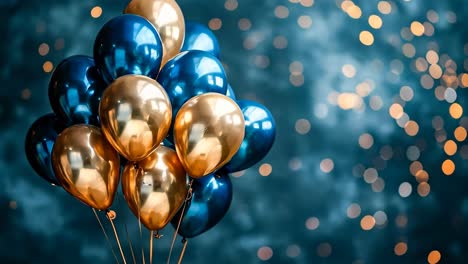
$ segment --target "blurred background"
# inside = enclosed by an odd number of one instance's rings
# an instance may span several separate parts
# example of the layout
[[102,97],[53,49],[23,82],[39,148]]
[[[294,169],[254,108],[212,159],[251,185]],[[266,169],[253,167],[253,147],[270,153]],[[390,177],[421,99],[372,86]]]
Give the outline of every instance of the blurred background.
[[[203,23],[211,28],[220,41],[221,57],[238,98],[257,100],[270,108],[277,121],[277,140],[270,154],[254,168],[232,175],[234,198],[230,210],[221,223],[206,233],[189,241],[184,263],[465,263],[468,256],[468,146],[467,141],[468,117],[466,113],[468,78],[468,5],[464,0],[431,1],[427,0],[357,1],[327,0],[217,0],[178,0],[186,19]],[[92,211],[59,188],[52,187],[35,174],[27,162],[24,152],[24,139],[28,128],[36,118],[51,111],[47,93],[48,81],[55,66],[66,57],[77,54],[91,55],[95,35],[105,22],[121,13],[127,2],[123,0],[61,0],[37,1],[1,0],[0,5],[2,42],[0,52],[2,60],[0,100],[0,263],[110,263],[114,260]],[[131,239],[139,246],[138,220],[127,210],[123,198],[115,204],[117,228],[124,238],[123,224],[127,223]],[[155,263],[165,262],[173,231],[172,227],[166,227],[163,238],[155,241]],[[175,254],[180,253],[181,245],[178,239]]]

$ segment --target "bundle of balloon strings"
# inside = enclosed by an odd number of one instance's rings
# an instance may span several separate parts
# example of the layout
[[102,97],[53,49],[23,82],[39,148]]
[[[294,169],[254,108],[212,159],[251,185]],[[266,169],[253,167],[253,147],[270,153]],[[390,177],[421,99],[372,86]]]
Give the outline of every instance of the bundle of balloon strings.
[[[177,233],[183,238],[183,246],[178,263],[183,259],[188,239],[201,234],[216,225],[228,211],[232,198],[232,186],[229,173],[245,170],[260,161],[271,149],[275,136],[275,122],[269,110],[257,102],[236,99],[219,58],[219,46],[214,34],[203,25],[185,21],[180,8],[174,0],[132,0],[122,14],[108,21],[100,30],[94,43],[93,57],[79,55],[70,57],[61,62],[53,72],[49,85],[49,101],[54,112],[41,117],[33,123],[26,137],[26,154],[33,169],[43,178],[54,185],[59,186],[92,209],[107,240],[117,263],[128,262],[114,223],[117,213],[111,209],[120,181],[126,202],[138,220],[141,239],[143,225],[150,230],[149,263],[153,261],[153,238],[160,238],[159,231],[171,222],[175,229],[167,260],[169,264]],[[121,256],[117,257],[99,215],[103,211],[111,225]],[[130,240],[129,246],[134,264],[139,259],[145,264],[145,253],[142,245],[140,257],[135,252]],[[124,225],[128,240],[128,229]]]

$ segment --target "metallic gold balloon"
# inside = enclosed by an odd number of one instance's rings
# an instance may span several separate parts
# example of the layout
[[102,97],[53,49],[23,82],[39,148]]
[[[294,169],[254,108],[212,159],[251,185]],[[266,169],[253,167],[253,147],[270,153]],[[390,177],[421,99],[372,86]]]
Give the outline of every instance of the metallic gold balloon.
[[161,64],[161,68],[167,61],[179,53],[184,41],[185,31],[185,26],[184,17],[180,8],[175,0],[132,0],[128,5],[124,11],[124,13],[140,15],[150,21],[155,27],[159,33],[163,44],[163,59]]
[[125,166],[122,178],[122,187],[125,198],[130,208],[146,227],[151,230],[160,230],[169,223],[185,200],[187,193],[187,178],[185,170],[179,160],[175,151],[164,146],[160,146],[149,156],[145,159],[135,164],[129,163]]
[[172,111],[170,102],[168,96],[163,88],[154,80],[145,76],[135,75],[126,75],[117,79],[105,90],[100,103],[100,116],[102,129],[106,137],[115,149],[128,160],[135,161],[142,160],[155,150],[166,136],[171,124]]
[[207,93],[192,98],[182,106],[177,115],[174,124],[174,138],[177,153],[185,169],[190,176],[194,178],[199,178],[209,174],[220,168],[230,160],[239,148],[243,140],[245,127],[243,113],[237,104],[231,99],[224,95],[216,93]]
[[52,160],[55,174],[65,190],[78,199],[88,205],[99,210],[104,210],[109,208],[112,204],[119,180],[119,169],[120,167],[118,154],[107,141],[98,128],[90,125],[74,125],[64,130],[57,138],[52,151]]

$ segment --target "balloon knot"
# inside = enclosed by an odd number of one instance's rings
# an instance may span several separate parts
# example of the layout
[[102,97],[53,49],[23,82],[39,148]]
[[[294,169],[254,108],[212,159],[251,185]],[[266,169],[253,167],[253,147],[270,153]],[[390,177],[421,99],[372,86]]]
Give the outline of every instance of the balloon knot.
[[112,210],[107,210],[106,215],[109,220],[114,220],[116,217],[116,212]]

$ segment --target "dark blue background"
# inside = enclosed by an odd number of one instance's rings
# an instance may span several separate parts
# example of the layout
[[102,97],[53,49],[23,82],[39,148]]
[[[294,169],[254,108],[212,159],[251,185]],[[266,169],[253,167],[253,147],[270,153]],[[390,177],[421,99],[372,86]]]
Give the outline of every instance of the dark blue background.
[[[465,142],[458,142],[458,152],[451,158],[456,164],[455,174],[447,177],[442,173],[441,164],[448,157],[434,135],[433,118],[439,116],[448,139],[454,140],[453,131],[459,125],[468,127],[468,118],[454,119],[449,114],[450,103],[435,98],[434,89],[441,82],[437,79],[432,89],[424,89],[419,82],[424,73],[416,70],[415,59],[424,56],[429,48],[436,49],[440,58],[446,53],[456,65],[456,76],[468,71],[467,5],[465,1],[393,0],[391,14],[381,14],[377,8],[378,1],[355,1],[362,11],[362,18],[352,19],[331,0],[318,0],[310,7],[295,2],[266,0],[258,1],[238,0],[238,7],[232,11],[226,10],[224,1],[202,0],[179,0],[186,19],[207,24],[213,18],[220,18],[223,26],[214,32],[220,41],[222,59],[238,98],[255,99],[270,108],[277,121],[277,140],[270,154],[258,165],[246,171],[242,177],[233,177],[234,197],[230,211],[220,224],[205,234],[189,241],[185,263],[261,263],[265,252],[273,252],[267,263],[427,263],[428,253],[437,249],[442,255],[441,263],[464,263],[468,257],[468,189],[467,169],[468,148]],[[0,110],[0,263],[112,263],[112,256],[91,210],[58,188],[53,188],[35,174],[26,161],[23,143],[29,125],[38,117],[51,111],[47,96],[47,87],[50,75],[41,69],[46,60],[56,65],[66,57],[77,54],[91,55],[95,35],[105,22],[121,13],[127,1],[30,0],[26,1],[4,0],[0,2],[1,24]],[[411,86],[415,97],[404,105],[404,111],[419,124],[419,133],[411,138],[389,115],[389,107],[395,102],[405,103],[398,97],[402,85]],[[356,85],[370,79],[375,87],[368,97],[357,100],[366,106],[360,110],[344,110],[327,99],[337,93],[354,93]],[[420,151],[419,160],[429,174],[430,194],[424,198],[418,195],[416,178],[410,174],[407,149],[415,145]],[[434,34],[405,40],[400,31],[415,21],[425,22],[430,9],[438,13]],[[117,227],[125,242],[123,223],[127,223],[134,244],[140,245],[137,222],[121,199],[115,202]],[[164,237],[154,243],[157,264],[166,259],[173,228],[163,230]],[[388,221],[367,232],[360,227],[360,220],[366,215],[373,215],[378,211],[384,211]],[[386,188],[376,193],[362,177],[362,170],[375,167]],[[302,62],[304,83],[296,87],[297,76],[290,81],[290,64],[294,61]],[[364,29],[373,33],[375,40],[371,47],[359,43],[359,34]],[[377,30],[370,27],[366,19],[372,14],[380,15],[384,26]],[[311,123],[310,131],[303,136],[294,129],[299,118]],[[359,147],[359,137],[365,133],[372,135],[374,142],[369,150]],[[347,209],[353,202],[360,204],[361,212],[357,219],[347,218]],[[412,184],[412,194],[405,199],[397,191],[403,181]],[[404,57],[401,46],[408,42],[415,46],[415,58]],[[296,20],[303,15],[312,17],[312,26],[307,29],[300,28]],[[466,107],[467,90],[458,86],[456,102]],[[377,112],[368,107],[372,96],[379,96],[384,104]],[[396,256],[393,249],[398,242],[407,242],[408,251],[402,256]],[[275,9],[279,4],[289,8],[288,18],[275,17]],[[356,72],[353,78],[346,78],[341,71],[345,64],[352,64]],[[327,174],[319,166],[324,159],[332,159],[335,167]],[[264,163],[272,164],[272,171],[267,178],[260,175],[259,166]],[[90,17],[90,10],[97,5],[103,6],[103,15],[96,19]],[[253,26],[247,30],[240,30],[238,24],[241,18],[248,18]],[[306,222],[316,216],[320,223],[315,230],[306,229]],[[382,159],[381,150],[390,146],[394,156],[388,160]],[[37,52],[41,43],[48,43],[50,50],[44,57]],[[407,217],[407,224],[398,226],[396,220]],[[277,47],[286,39],[287,48]],[[177,242],[176,256],[182,246]],[[145,231],[145,246],[148,235]]]

